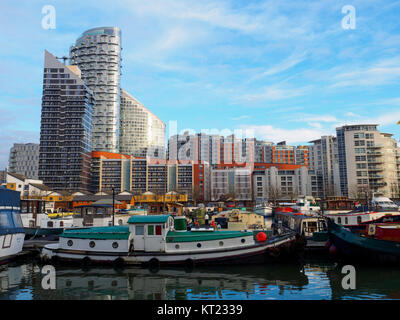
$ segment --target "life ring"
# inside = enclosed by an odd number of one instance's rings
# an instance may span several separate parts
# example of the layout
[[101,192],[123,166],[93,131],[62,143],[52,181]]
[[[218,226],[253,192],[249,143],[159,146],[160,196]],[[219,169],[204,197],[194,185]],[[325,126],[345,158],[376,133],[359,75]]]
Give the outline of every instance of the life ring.
[[370,224],[368,227],[368,235],[375,235],[376,227],[374,224]]

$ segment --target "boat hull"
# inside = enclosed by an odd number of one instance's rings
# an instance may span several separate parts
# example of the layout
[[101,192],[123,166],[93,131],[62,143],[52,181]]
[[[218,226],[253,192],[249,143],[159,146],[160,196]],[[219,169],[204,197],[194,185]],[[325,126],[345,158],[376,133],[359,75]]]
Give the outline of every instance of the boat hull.
[[213,250],[195,253],[191,252],[181,253],[149,252],[118,253],[110,254],[102,252],[90,252],[66,250],[62,250],[58,248],[58,244],[49,245],[44,247],[41,256],[44,260],[50,259],[69,262],[88,263],[120,263],[128,265],[145,265],[149,264],[164,265],[185,265],[189,264],[202,265],[227,264],[240,264],[261,263],[291,259],[297,259],[296,252],[301,249],[295,236],[290,235],[273,242],[258,243],[250,246],[236,249],[217,250]]
[[330,241],[336,248],[339,256],[348,261],[361,262],[390,265],[400,265],[400,242],[381,240],[365,237],[363,237],[357,233],[352,232],[339,225],[329,220],[328,222],[328,226]]
[[24,233],[14,233],[10,234],[4,234],[0,235],[0,264],[2,264],[6,263],[16,256],[17,254],[21,252],[23,248],[24,238]]
[[33,238],[46,236],[53,235],[61,235],[64,230],[64,228],[24,228],[25,234],[25,239],[31,239]]
[[253,211],[253,212],[266,217],[271,217],[273,214],[273,212],[271,208],[255,208]]

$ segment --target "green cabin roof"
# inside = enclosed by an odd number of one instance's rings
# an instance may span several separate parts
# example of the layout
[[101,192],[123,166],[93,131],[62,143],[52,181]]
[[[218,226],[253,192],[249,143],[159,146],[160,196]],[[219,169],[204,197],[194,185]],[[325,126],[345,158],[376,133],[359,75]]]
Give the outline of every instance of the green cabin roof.
[[136,216],[131,216],[133,217],[129,218],[128,223],[133,223],[131,224],[138,223],[165,223],[171,215],[140,215]]
[[233,231],[191,231],[183,232],[169,231],[167,234],[166,241],[167,243],[176,242],[190,242],[201,241],[220,240],[241,237],[249,236],[253,236],[253,232]]
[[110,226],[106,227],[99,227],[85,228],[73,230],[73,229],[66,230],[62,233],[60,237],[69,238],[93,239],[102,240],[116,239],[117,240],[124,240],[129,238],[129,226]]

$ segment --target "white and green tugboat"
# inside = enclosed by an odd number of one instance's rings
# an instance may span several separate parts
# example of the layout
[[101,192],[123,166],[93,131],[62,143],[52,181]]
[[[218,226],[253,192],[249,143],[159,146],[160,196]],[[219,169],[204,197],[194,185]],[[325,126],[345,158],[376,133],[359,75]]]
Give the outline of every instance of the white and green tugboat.
[[62,262],[77,262],[81,264],[102,263],[113,263],[131,265],[149,265],[157,266],[167,264],[172,265],[182,264],[188,266],[201,264],[266,262],[283,258],[296,258],[296,251],[300,249],[294,232],[278,236],[266,231],[221,231],[207,228],[203,228],[187,230],[185,217],[173,217],[169,215],[153,215],[151,216],[133,216],[128,221],[128,226],[120,226],[100,227],[70,230],[65,230],[56,244],[48,244],[42,249],[41,256],[43,260],[50,260]]

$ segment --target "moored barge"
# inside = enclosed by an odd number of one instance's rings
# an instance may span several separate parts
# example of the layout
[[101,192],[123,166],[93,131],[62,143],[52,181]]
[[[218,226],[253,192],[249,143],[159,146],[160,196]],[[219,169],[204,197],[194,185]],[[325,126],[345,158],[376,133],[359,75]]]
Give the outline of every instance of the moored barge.
[[156,215],[152,216],[134,216],[129,219],[129,226],[120,226],[70,230],[66,230],[60,237],[59,243],[46,245],[41,252],[41,256],[44,260],[69,261],[87,264],[96,263],[112,263],[132,265],[143,265],[157,266],[166,264],[171,265],[184,265],[189,266],[207,264],[234,263],[259,263],[290,258],[295,258],[299,245],[295,234],[291,232],[278,236],[260,231],[251,232],[243,231],[222,231],[211,229],[203,229],[187,231],[185,218],[175,217],[175,219],[170,215]]

